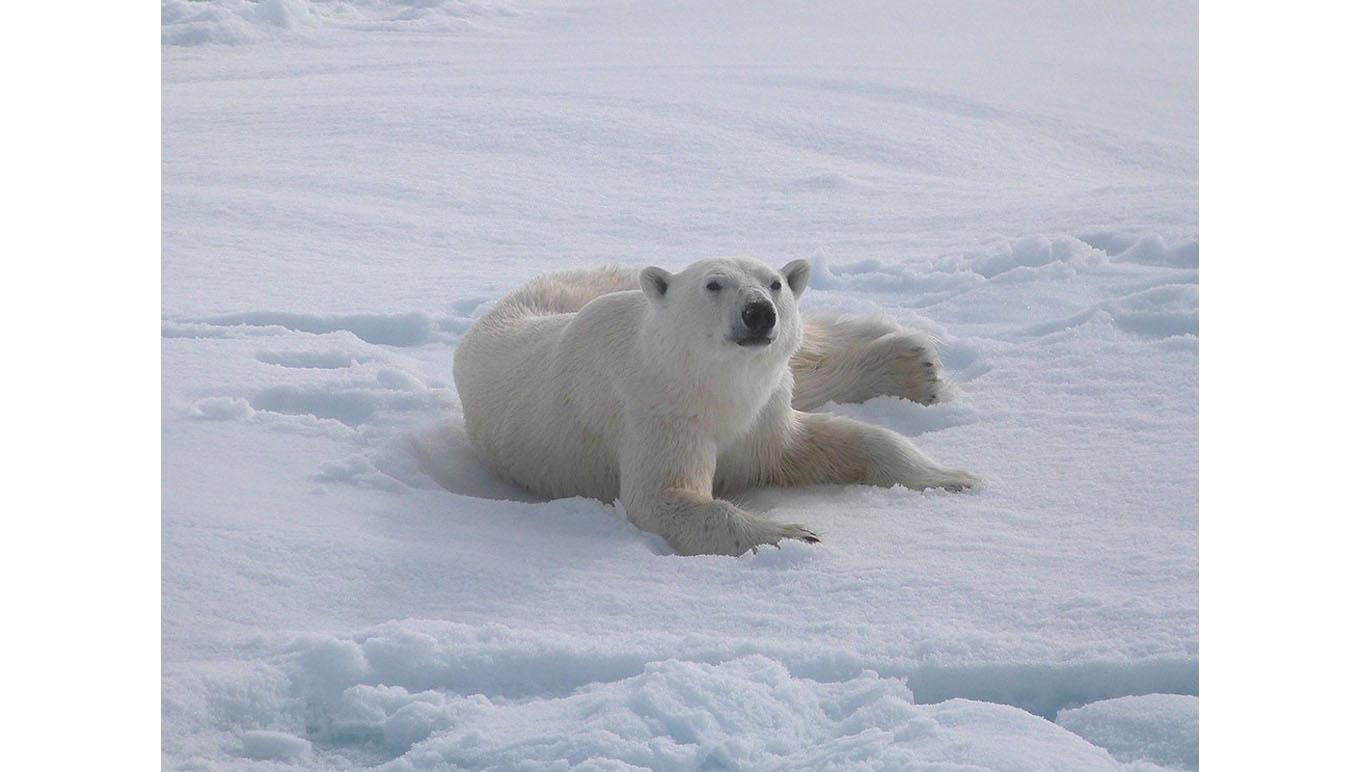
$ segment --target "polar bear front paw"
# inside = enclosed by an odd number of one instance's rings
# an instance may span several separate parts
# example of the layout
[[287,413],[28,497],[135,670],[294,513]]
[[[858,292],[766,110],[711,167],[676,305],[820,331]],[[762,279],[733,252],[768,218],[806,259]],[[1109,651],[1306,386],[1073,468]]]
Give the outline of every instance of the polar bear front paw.
[[777,546],[782,539],[793,539],[810,543],[819,542],[819,536],[803,525],[778,523],[758,517],[727,501],[715,500],[707,503],[695,505],[685,511],[661,521],[664,527],[657,531],[666,538],[669,545],[680,555],[712,554],[738,556],[764,545]]
[[781,524],[753,517],[747,528],[735,535],[735,541],[730,554],[738,556],[750,551],[756,552],[759,547],[767,545],[779,547],[782,540],[791,539],[809,543],[820,543],[820,537],[808,527],[798,524]]
[[760,544],[768,544],[779,547],[779,542],[783,539],[792,539],[810,543],[817,543],[821,541],[820,537],[809,528],[798,524],[775,524],[767,523],[775,529],[766,539],[753,547],[754,551]]

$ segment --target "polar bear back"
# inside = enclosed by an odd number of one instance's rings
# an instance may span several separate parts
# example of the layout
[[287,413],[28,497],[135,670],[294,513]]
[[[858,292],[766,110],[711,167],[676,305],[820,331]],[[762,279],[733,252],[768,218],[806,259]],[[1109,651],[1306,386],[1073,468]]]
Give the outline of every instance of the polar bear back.
[[638,272],[620,267],[579,271],[567,271],[541,276],[503,299],[466,334],[454,357],[454,373],[471,442],[489,465],[517,483],[547,497],[588,496],[610,501],[618,494],[618,453],[622,415],[616,395],[621,387],[616,376],[623,373],[647,302],[639,288]]

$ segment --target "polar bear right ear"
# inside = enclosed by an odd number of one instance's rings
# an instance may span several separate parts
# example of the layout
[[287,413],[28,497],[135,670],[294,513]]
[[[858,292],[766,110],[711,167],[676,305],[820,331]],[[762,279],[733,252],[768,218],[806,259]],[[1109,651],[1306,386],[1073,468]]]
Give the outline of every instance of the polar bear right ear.
[[660,302],[665,298],[672,276],[669,272],[661,268],[653,266],[643,269],[640,278],[643,291],[651,301]]
[[794,296],[798,299],[806,288],[810,277],[810,263],[802,258],[790,262],[783,266],[780,271],[785,278]]

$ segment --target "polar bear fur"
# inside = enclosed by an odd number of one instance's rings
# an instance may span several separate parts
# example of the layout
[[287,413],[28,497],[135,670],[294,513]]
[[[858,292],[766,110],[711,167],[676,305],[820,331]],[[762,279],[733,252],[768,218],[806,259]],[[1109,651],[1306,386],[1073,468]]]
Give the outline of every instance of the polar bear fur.
[[[832,401],[853,402],[888,393],[930,403],[941,395],[938,358],[929,338],[878,319],[848,317],[803,323],[796,305],[809,279],[809,264],[799,259],[777,271],[751,258],[701,260],[675,275],[660,268],[575,270],[541,276],[498,302],[465,336],[454,357],[454,373],[471,441],[485,462],[504,477],[545,497],[589,496],[606,501],[621,500],[633,524],[662,536],[678,554],[737,554],[784,539],[819,540],[808,527],[767,520],[717,496],[761,485],[863,484],[963,490],[977,481],[971,475],[936,464],[895,432],[846,418],[804,411]],[[742,318],[751,306],[755,323],[769,305],[776,320],[764,343]]]

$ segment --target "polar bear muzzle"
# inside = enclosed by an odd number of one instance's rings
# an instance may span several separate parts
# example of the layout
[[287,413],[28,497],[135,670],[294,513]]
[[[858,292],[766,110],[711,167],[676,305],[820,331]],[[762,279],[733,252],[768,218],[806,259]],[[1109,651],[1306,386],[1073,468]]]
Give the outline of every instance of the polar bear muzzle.
[[735,339],[740,346],[765,346],[770,344],[772,340],[772,332],[775,326],[777,317],[775,308],[770,302],[763,300],[749,302],[745,305],[741,313],[741,320],[743,324],[743,334]]

